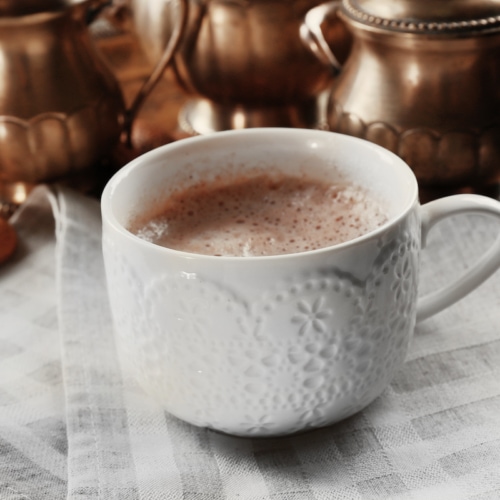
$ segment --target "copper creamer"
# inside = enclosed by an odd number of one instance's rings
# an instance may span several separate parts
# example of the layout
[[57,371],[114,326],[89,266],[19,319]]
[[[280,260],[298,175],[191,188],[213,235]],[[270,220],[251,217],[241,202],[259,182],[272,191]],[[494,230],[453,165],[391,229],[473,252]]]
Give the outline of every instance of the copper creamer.
[[[321,64],[302,44],[298,31],[307,11],[322,0],[188,0],[189,14],[185,34],[173,61],[173,65],[178,83],[194,97],[182,108],[179,119],[182,127],[187,132],[203,134],[220,130],[261,126],[282,126],[313,127],[318,120],[317,96],[331,84],[332,70]],[[137,33],[146,53],[155,58],[170,37],[177,18],[175,12],[176,2],[171,0],[129,0]],[[335,47],[340,59],[349,51],[350,38],[343,25],[334,16],[329,25],[328,38]]]
[[10,183],[32,184],[66,178],[95,164],[113,147],[122,132],[128,132],[131,120],[169,62],[180,38],[185,18],[185,8],[181,13],[173,35],[159,62],[135,99],[130,109],[126,110],[119,85],[95,48],[87,24],[108,2],[101,0],[0,0],[0,186],[3,192]]
[[[402,157],[414,170],[421,185],[430,188],[461,188],[465,186],[480,187],[495,182],[500,172],[500,2],[496,0],[401,0],[397,2],[386,0],[345,0],[326,4],[310,11],[302,28],[303,37],[318,56],[339,71],[331,92],[328,109],[329,129],[367,139],[388,148]],[[353,46],[347,62],[341,67],[322,39],[320,25],[325,13],[336,11],[353,37]]]
[[85,17],[97,2],[81,1],[66,5],[56,0],[45,2],[2,2],[0,12],[0,138],[0,181],[22,181],[34,183],[62,176],[89,166],[118,139],[122,126],[124,105],[119,87],[113,76],[95,52],[88,34]]

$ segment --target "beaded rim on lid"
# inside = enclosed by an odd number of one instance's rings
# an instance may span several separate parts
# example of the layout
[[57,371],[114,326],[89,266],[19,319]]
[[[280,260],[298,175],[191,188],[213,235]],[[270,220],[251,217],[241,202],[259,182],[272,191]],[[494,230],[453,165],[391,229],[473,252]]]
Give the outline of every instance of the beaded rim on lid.
[[385,0],[342,0],[342,10],[345,15],[354,20],[367,25],[390,31],[430,34],[443,33],[474,33],[500,29],[500,6],[498,2],[493,0],[449,0],[437,2],[432,0],[403,0],[396,2]]

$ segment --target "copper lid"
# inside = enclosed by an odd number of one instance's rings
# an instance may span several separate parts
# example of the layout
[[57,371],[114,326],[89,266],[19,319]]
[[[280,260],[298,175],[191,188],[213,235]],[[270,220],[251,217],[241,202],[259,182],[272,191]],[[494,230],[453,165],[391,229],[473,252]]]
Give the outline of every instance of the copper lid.
[[483,31],[500,28],[500,0],[354,0],[343,0],[342,5],[344,13],[350,18],[365,24],[387,30],[404,32],[423,33],[471,32]]
[[52,12],[61,11],[65,9],[82,3],[89,2],[89,0],[0,0],[0,17],[15,17],[45,12]]

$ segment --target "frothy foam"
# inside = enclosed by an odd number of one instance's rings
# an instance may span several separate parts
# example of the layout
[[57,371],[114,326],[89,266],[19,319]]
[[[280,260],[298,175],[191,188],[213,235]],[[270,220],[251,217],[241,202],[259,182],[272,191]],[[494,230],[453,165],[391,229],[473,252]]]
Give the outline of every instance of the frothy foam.
[[257,256],[296,253],[330,246],[356,238],[383,224],[387,219],[380,203],[362,189],[352,185],[340,186],[312,179],[293,177],[284,175],[277,177],[264,174],[256,177],[233,180],[229,184],[219,181],[212,184],[199,184],[171,196],[163,206],[154,211],[155,215],[138,217],[129,229],[143,239],[170,248],[195,253],[222,256]]

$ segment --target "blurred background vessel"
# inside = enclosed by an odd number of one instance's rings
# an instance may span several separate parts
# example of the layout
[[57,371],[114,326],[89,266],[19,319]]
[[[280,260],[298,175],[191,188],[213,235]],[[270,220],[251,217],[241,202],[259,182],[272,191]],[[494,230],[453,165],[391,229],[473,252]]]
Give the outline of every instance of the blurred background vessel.
[[[464,190],[483,191],[496,190],[500,171],[500,1],[491,0],[342,0],[317,7],[308,13],[303,31],[305,41],[324,63],[335,69],[338,75],[331,89],[327,107],[327,122],[330,130],[360,137],[379,144],[401,156],[413,168],[422,189],[435,192]],[[319,24],[335,11],[352,35],[353,43],[347,62],[343,65],[336,62],[335,49],[325,43]]]
[[91,172],[111,155],[121,135],[128,141],[132,121],[143,102],[161,76],[176,49],[181,36],[187,12],[184,1],[179,2],[180,8],[179,21],[158,57],[160,61],[137,94],[130,107],[126,108],[119,83],[96,49],[88,27],[91,22],[109,2],[102,0],[2,0],[0,5],[0,195],[4,199],[3,211],[8,211],[12,205],[22,202],[33,185],[45,182],[52,182],[74,178],[91,180]]
[[[333,71],[310,53],[300,39],[299,29],[308,10],[319,4],[320,0],[188,0],[189,11],[188,22],[182,42],[173,60],[173,70],[177,81],[192,97],[181,110],[179,120],[181,126],[187,133],[200,134],[229,129],[262,126],[316,127],[319,122],[318,96],[332,83]],[[130,0],[129,4],[135,29],[145,52],[154,61],[170,37],[177,22],[173,0]],[[335,15],[326,21],[325,35],[341,61],[345,60],[350,47],[350,36]]]
[[119,86],[108,68],[96,54],[87,29],[87,22],[99,6],[98,2],[86,0],[77,1],[49,0],[42,1],[12,0],[0,2],[0,116],[0,179],[5,193],[10,188],[22,196],[22,185],[26,190],[31,185],[76,174],[96,163],[118,141],[123,125],[125,109]]

